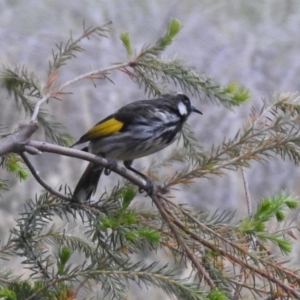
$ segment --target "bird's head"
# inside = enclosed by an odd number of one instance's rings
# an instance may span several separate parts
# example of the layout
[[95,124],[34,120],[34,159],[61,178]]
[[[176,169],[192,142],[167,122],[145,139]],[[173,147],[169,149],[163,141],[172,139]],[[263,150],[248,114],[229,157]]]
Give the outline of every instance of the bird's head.
[[178,114],[182,119],[186,120],[191,113],[194,112],[199,113],[197,114],[202,114],[202,112],[193,106],[192,106],[189,98],[185,95],[181,93],[176,93],[178,94],[169,95],[165,95],[172,101],[174,101],[173,104],[173,108],[174,106],[174,102],[175,102],[175,109],[176,109]]

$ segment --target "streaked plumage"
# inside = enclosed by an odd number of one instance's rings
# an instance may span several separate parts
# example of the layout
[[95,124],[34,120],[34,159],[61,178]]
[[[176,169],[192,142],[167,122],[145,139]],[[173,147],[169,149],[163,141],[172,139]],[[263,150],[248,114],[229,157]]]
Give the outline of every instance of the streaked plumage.
[[[184,123],[187,119],[191,112],[196,112],[201,114],[201,112],[192,106],[188,97],[179,93],[177,94],[168,94],[162,95],[154,99],[136,101],[126,105],[98,123],[94,126],[76,142],[73,146],[89,141],[88,151],[94,154],[117,160],[124,161],[124,165],[129,169],[144,177],[146,176],[131,167],[132,161],[137,158],[144,157],[159,151],[171,144],[179,137]],[[89,199],[96,190],[97,184],[103,168],[90,163],[78,183],[74,191],[74,200],[82,202]]]

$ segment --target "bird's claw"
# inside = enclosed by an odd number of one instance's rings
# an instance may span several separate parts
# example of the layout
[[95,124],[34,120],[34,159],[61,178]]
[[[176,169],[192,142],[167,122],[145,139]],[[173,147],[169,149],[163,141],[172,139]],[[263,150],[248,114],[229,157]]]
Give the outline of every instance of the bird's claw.
[[111,169],[107,167],[104,169],[104,173],[106,176],[110,175],[111,171]]
[[117,166],[117,162],[113,159],[109,158],[105,158],[108,160],[109,164],[109,166],[104,168],[104,173],[106,176],[110,175],[111,171],[111,169]]
[[146,192],[146,196],[148,196],[152,194],[154,187],[152,180],[147,177],[143,178],[146,180],[146,189],[144,189],[140,187],[139,188],[139,192],[142,193],[145,191]]

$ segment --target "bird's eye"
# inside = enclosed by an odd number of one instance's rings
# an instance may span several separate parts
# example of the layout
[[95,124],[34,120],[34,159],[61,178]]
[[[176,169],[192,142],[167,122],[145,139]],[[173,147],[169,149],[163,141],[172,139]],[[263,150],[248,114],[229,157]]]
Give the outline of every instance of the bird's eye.
[[188,107],[190,104],[190,99],[185,95],[183,95],[183,97],[182,102]]
[[189,98],[185,95],[182,94],[180,100],[180,102],[178,104],[178,110],[180,115],[185,117],[189,115],[190,113],[191,108],[191,104]]

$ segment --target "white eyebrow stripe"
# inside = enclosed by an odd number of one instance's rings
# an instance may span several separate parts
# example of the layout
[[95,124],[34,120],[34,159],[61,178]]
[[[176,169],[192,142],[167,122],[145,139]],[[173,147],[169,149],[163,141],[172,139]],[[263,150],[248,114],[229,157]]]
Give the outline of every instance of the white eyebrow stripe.
[[181,101],[178,105],[178,110],[181,116],[182,115],[186,115],[187,114],[187,110],[186,105],[184,105]]

